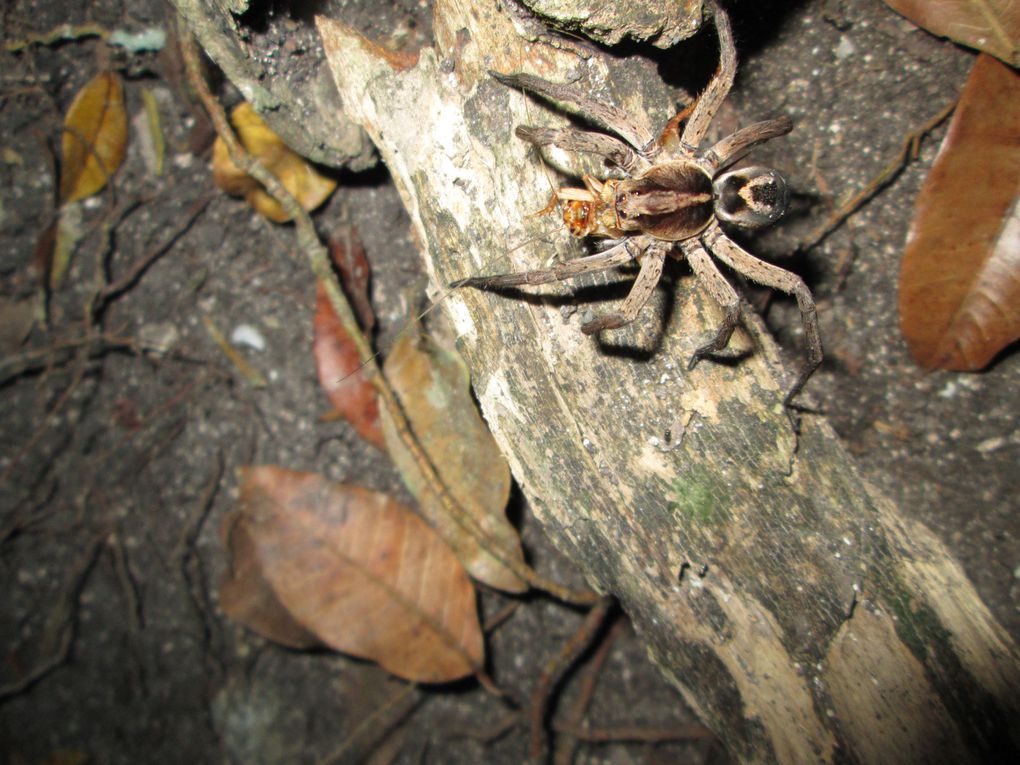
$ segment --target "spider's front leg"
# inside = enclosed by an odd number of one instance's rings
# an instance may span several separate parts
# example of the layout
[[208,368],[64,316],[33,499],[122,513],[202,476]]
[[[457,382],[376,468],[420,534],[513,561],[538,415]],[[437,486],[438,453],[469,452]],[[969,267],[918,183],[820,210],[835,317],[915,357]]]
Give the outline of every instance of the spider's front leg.
[[798,376],[784,398],[784,405],[788,407],[823,360],[823,351],[818,323],[816,306],[809,289],[799,277],[774,265],[760,260],[744,250],[726,236],[716,222],[701,236],[704,243],[721,261],[740,274],[764,286],[779,290],[794,297],[797,301],[801,316],[807,348],[807,358]]
[[490,75],[507,86],[530,91],[558,103],[572,106],[582,116],[595,124],[616,134],[636,150],[640,151],[651,144],[652,136],[650,132],[617,107],[600,102],[587,96],[568,86],[548,81],[533,75],[522,73],[506,74],[490,70]]
[[720,64],[705,90],[700,94],[686,123],[680,139],[682,147],[691,152],[695,151],[703,140],[716,113],[726,98],[734,82],[737,65],[736,52],[728,15],[718,3],[712,2],[720,52]]

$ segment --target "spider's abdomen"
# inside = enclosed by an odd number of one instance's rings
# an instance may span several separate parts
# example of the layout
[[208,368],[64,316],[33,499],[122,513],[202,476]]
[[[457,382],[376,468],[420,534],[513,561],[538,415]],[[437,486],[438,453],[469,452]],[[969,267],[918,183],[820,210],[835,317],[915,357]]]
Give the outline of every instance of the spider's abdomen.
[[680,241],[696,235],[706,227],[713,215],[713,198],[712,179],[706,172],[693,163],[681,160],[655,165],[636,178],[619,182],[616,188],[615,209],[622,230],[641,232],[663,240]]

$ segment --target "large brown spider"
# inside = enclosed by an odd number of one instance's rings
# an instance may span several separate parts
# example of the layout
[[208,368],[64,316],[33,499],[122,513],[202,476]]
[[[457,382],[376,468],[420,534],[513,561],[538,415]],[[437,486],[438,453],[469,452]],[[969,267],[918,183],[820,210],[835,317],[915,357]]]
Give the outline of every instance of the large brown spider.
[[695,351],[688,366],[692,369],[700,359],[724,349],[740,319],[742,300],[709,256],[707,249],[734,271],[758,283],[795,296],[800,310],[807,344],[807,360],[783,401],[788,406],[820,363],[822,351],[814,300],[804,282],[797,276],[753,256],[726,236],[720,222],[753,229],[773,223],[783,215],[789,198],[785,181],[776,171],[758,166],[723,172],[759,144],[793,129],[788,117],[757,122],[735,132],[704,150],[699,149],[711,122],[733,85],[737,62],[730,24],[724,9],[715,6],[715,19],[720,51],[720,65],[698,100],[671,119],[657,139],[616,107],[599,102],[568,87],[527,74],[490,73],[505,85],[531,91],[551,100],[571,104],[596,125],[620,137],[570,128],[554,129],[518,125],[515,135],[533,144],[598,155],[622,169],[628,178],[601,180],[584,174],[584,188],[561,188],[555,192],[547,210],[561,203],[564,222],[571,234],[615,240],[601,252],[559,263],[547,269],[467,278],[451,283],[451,287],[497,288],[547,283],[640,260],[640,269],[631,290],[618,310],[601,315],[581,326],[585,334],[618,328],[634,320],[659,282],[666,256],[686,258],[697,278],[724,310],[724,320],[713,338]]

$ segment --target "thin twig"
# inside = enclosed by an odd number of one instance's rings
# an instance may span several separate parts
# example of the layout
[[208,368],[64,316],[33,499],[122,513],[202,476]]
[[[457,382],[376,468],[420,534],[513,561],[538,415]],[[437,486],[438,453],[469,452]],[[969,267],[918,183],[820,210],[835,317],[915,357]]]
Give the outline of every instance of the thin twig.
[[27,350],[0,360],[0,385],[6,384],[10,380],[22,374],[39,369],[49,369],[56,363],[52,358],[56,353],[86,347],[89,359],[115,349],[138,350],[143,346],[137,338],[125,337],[104,333],[87,333],[78,337],[57,341],[51,345]]
[[126,602],[130,630],[137,635],[144,628],[144,615],[137,583],[132,573],[128,562],[121,535],[114,531],[107,538],[106,543],[112,552],[115,572]]
[[624,726],[593,728],[589,729],[575,726],[553,724],[556,732],[567,733],[585,742],[600,743],[631,741],[650,743],[658,743],[672,741],[704,739],[715,739],[714,732],[699,723],[690,723],[671,728],[657,728],[637,726]]
[[[566,725],[573,730],[581,728],[592,700],[598,679],[615,641],[626,625],[626,621],[617,614],[610,628],[600,642],[597,649],[581,675],[578,694],[567,716]],[[569,733],[565,733],[561,736],[557,737],[553,759],[554,765],[570,765],[573,761],[579,738]]]
[[88,367],[88,354],[79,352],[76,367],[70,383],[44,417],[42,422],[35,430],[28,440],[14,455],[3,472],[0,476],[0,484],[7,482],[25,455],[31,451],[42,438],[55,420],[57,415],[69,401],[83,379]]
[[310,217],[293,196],[260,162],[245,151],[233,131],[222,107],[212,95],[202,74],[197,46],[182,21],[180,39],[189,82],[208,112],[218,135],[223,141],[234,164],[261,184],[294,221],[298,247],[308,257],[313,275],[322,283],[331,305],[354,344],[367,375],[389,415],[399,438],[448,516],[475,538],[483,549],[532,586],[566,602],[588,605],[600,599],[596,593],[572,590],[542,577],[523,562],[505,554],[498,543],[454,498],[443,481],[431,459],[418,440],[395,394],[386,381],[375,361],[375,356],[368,341],[360,330],[354,311],[342,291],[332,269],[328,252],[319,239]]
[[331,765],[346,761],[345,756],[354,745],[374,731],[378,735],[382,735],[409,714],[428,697],[421,693],[418,684],[410,683],[401,687],[388,699],[364,718],[358,724],[337,748],[318,761],[318,765]]
[[191,227],[212,200],[212,195],[207,195],[194,203],[186,213],[184,222],[161,243],[147,252],[136,261],[132,265],[120,278],[105,285],[98,294],[99,301],[104,302],[121,293],[133,285],[148,268],[171,248]]
[[906,136],[900,149],[896,155],[866,186],[829,214],[828,218],[802,241],[797,249],[804,251],[816,246],[837,228],[850,216],[894,180],[909,162],[917,158],[922,138],[951,115],[956,106],[955,100],[929,120]]
[[559,653],[547,662],[531,694],[530,719],[530,758],[537,763],[542,753],[545,718],[552,690],[563,674],[590,643],[606,618],[612,604],[611,599],[605,598],[590,610],[581,626],[562,647]]
[[[223,670],[223,661],[211,649],[215,621],[211,614],[212,609],[208,599],[209,590],[201,560],[194,548],[197,540],[213,506],[213,502],[219,489],[225,469],[225,462],[222,450],[218,450],[214,467],[194,511],[183,529],[173,553],[173,558],[184,582],[186,595],[202,626],[202,639],[207,657],[215,661],[217,670],[222,674]],[[192,576],[192,565],[196,575]]]
[[209,315],[203,315],[202,321],[207,333],[216,345],[220,348],[227,360],[231,362],[248,384],[255,388],[264,388],[269,384],[263,375],[250,364],[240,352],[233,347]]

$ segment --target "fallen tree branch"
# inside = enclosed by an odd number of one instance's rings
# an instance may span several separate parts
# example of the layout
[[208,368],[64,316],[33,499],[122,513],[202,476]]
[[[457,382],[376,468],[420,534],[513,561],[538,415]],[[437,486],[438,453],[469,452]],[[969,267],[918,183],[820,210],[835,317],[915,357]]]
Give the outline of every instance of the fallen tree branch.
[[[574,302],[565,285],[531,294],[454,293],[446,302],[484,412],[535,512],[559,547],[570,554],[597,588],[617,595],[665,672],[739,761],[971,761],[1018,750],[1020,732],[1010,722],[1020,717],[1020,659],[1016,646],[993,618],[942,543],[865,485],[830,427],[821,417],[805,416],[798,440],[781,405],[785,380],[771,339],[760,337],[753,351],[731,365],[704,363],[688,373],[685,362],[720,322],[717,306],[682,277],[675,286],[672,310],[646,311],[641,325],[597,344],[559,311]],[[626,111],[654,128],[647,99],[654,81],[614,83],[604,60],[517,37],[514,20],[501,14],[493,0],[436,0],[434,48],[422,50],[416,64],[397,60],[350,28],[322,17],[317,21],[345,109],[374,139],[409,211],[425,264],[437,288],[466,276],[533,267],[555,255],[569,256],[565,237],[548,237],[548,223],[528,216],[549,197],[549,183],[536,157],[512,133],[517,124],[563,125],[564,119],[494,81],[486,72],[524,70],[561,82],[579,78],[604,86]],[[677,422],[687,423],[680,444],[664,436]]]

